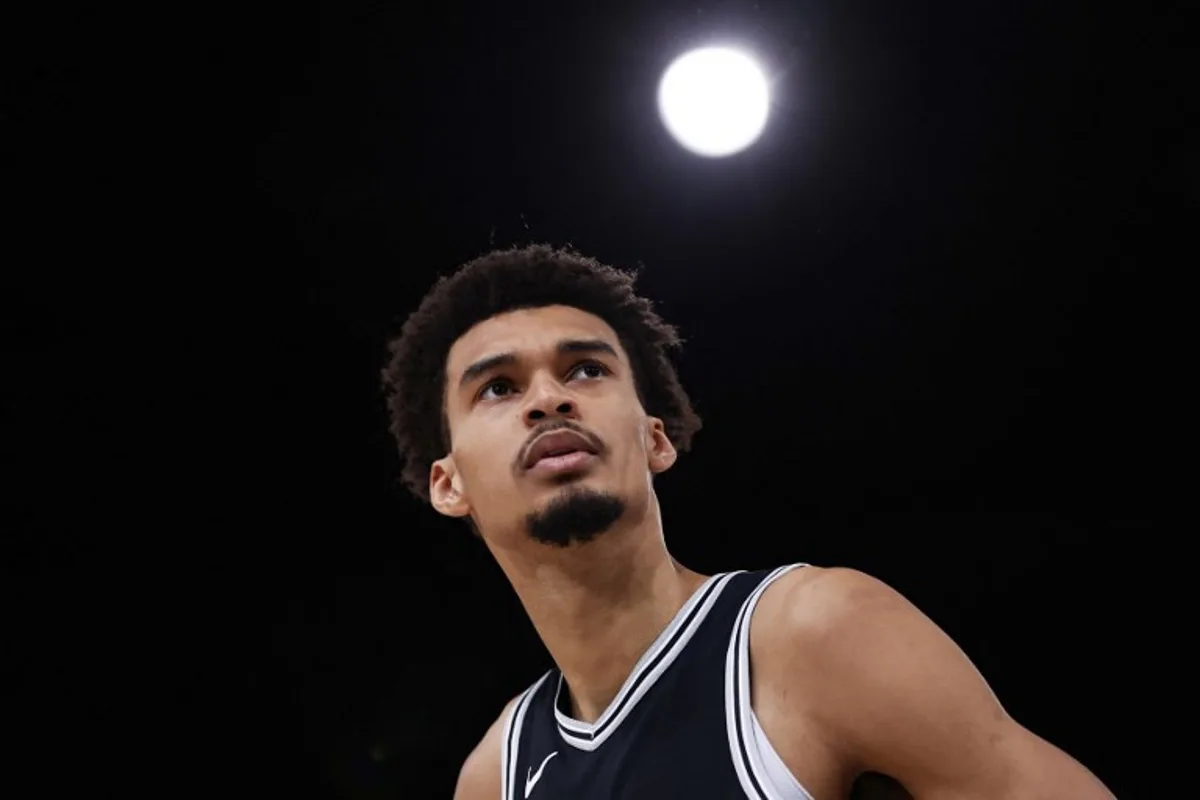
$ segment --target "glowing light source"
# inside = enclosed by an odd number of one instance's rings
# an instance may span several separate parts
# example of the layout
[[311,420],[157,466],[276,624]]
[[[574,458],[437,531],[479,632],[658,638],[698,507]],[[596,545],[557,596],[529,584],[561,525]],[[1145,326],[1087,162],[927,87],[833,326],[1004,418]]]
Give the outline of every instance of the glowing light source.
[[748,55],[736,50],[720,47],[709,47],[691,51],[676,59],[665,72],[659,84],[658,95],[659,110],[666,128],[679,143],[692,152],[709,157],[728,156],[745,149],[758,138],[765,126],[769,107],[769,86],[763,71]]

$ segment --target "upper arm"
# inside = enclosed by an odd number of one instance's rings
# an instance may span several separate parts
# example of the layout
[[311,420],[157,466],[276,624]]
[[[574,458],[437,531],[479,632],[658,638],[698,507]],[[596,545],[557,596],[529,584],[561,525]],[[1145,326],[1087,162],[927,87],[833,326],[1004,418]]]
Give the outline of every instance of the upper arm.
[[1007,714],[971,662],[945,633],[899,594],[877,580],[853,570],[819,570],[776,592],[764,667],[772,671],[771,680],[809,698],[803,709],[830,737],[855,771],[878,771],[899,780],[918,799],[975,798],[979,800],[1037,800],[1066,797],[1101,800],[1113,797],[1093,775],[1068,755],[1023,728]]
[[479,743],[467,757],[460,770],[454,794],[454,800],[501,800],[501,743],[506,720],[512,707],[517,700],[514,698],[489,728]]

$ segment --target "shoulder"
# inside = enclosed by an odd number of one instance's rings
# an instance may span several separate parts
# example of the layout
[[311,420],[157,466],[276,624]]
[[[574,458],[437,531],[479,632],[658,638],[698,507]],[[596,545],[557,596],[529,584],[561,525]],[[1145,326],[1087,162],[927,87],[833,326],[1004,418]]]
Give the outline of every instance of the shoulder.
[[520,696],[509,701],[477,745],[468,756],[461,767],[454,795],[454,800],[496,800],[501,797],[501,747],[506,721]]
[[797,710],[822,719],[825,724],[844,721],[854,707],[867,703],[868,688],[876,689],[896,676],[906,660],[944,659],[947,647],[953,648],[939,628],[898,592],[878,579],[854,569],[807,567],[786,572],[763,592],[750,623],[750,654],[758,689]]
[[780,577],[765,590],[756,608],[751,624],[752,648],[755,640],[764,645],[790,645],[824,639],[835,633],[843,633],[846,627],[890,611],[913,607],[899,593],[878,579],[854,569],[810,566],[790,571]]
[[786,573],[765,590],[751,620],[750,653],[755,700],[770,704],[783,732],[796,728],[818,732],[823,742],[851,768],[878,769],[874,756],[881,746],[896,753],[900,746],[886,738],[903,729],[914,738],[920,719],[949,719],[969,712],[972,717],[997,719],[998,707],[965,657],[947,635],[899,593],[880,580],[853,569],[808,567]]
[[916,797],[1111,798],[1111,794],[1079,763],[1013,721],[967,656],[939,627],[887,584],[855,570],[807,568],[788,572],[764,591],[751,623],[752,692],[757,691],[754,702],[771,712],[763,727],[784,745],[784,759],[803,751],[805,734],[815,733],[852,775],[869,770],[894,777]]

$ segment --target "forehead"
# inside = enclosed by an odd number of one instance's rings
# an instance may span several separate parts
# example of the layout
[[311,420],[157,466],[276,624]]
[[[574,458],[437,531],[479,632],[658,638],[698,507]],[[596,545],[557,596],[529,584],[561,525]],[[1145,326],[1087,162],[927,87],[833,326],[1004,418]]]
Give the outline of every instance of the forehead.
[[617,334],[604,320],[593,314],[568,306],[555,305],[530,309],[519,309],[494,316],[478,323],[461,336],[451,347],[446,362],[448,377],[452,378],[469,365],[483,358],[502,353],[512,353],[519,356],[527,353],[552,352],[559,342],[566,339],[588,340],[599,339],[608,343],[624,356]]

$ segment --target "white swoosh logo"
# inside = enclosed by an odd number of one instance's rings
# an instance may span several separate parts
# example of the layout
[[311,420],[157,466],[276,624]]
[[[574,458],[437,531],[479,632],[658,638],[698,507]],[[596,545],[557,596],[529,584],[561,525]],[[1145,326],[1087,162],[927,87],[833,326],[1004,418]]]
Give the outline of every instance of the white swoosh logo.
[[528,798],[532,790],[541,778],[546,765],[558,752],[554,751],[544,759],[536,773],[533,773],[531,766],[527,774],[527,778],[525,788],[525,798]]

